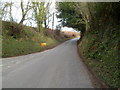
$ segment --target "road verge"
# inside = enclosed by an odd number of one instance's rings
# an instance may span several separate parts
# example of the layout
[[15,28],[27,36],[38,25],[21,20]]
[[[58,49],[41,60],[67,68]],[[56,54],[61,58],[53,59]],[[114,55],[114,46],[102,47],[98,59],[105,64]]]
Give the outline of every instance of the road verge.
[[83,63],[84,63],[85,67],[87,67],[87,68],[89,72],[90,77],[94,87],[97,88],[109,88],[108,85],[106,85],[104,81],[99,78],[95,73],[96,72],[92,72],[94,71],[87,65],[89,64],[87,64],[85,59],[80,51],[80,49],[78,45],[78,40],[76,46],[77,44],[77,51],[80,58]]

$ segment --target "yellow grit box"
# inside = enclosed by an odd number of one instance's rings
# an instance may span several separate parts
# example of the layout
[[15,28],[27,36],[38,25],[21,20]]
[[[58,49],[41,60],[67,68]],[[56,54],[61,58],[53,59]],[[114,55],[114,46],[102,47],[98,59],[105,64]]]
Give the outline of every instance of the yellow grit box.
[[40,46],[44,46],[42,47],[46,46],[46,43],[40,43]]

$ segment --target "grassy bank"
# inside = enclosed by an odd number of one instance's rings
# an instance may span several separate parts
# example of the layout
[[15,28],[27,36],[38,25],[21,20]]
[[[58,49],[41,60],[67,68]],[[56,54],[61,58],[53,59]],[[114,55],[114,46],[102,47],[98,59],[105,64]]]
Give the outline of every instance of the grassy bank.
[[112,24],[107,24],[102,27],[98,27],[94,32],[86,32],[84,36],[82,41],[80,42],[79,46],[80,50],[82,53],[86,61],[86,62],[96,74],[96,75],[104,81],[109,87],[114,88],[120,88],[120,57],[119,58],[120,53],[119,52],[120,48],[119,44],[120,46],[119,40],[120,42],[120,27],[119,25],[115,25],[111,23]]
[[[67,40],[63,37],[59,36],[55,34],[54,35],[54,36],[49,33],[47,33],[47,35],[42,34],[38,32],[36,28],[25,26],[21,25],[23,26],[18,26],[18,24],[16,23],[4,22],[3,20],[2,25],[2,32],[3,30],[2,35],[2,57],[9,57],[14,56],[23,55],[35,52],[41,51],[54,46],[60,43],[61,42]],[[44,47],[40,46],[40,42],[41,43],[43,42],[47,43],[47,46]]]
[[85,58],[86,62],[92,69],[96,74],[97,76],[104,80],[104,81],[109,87],[120,88],[120,55],[120,31],[120,3],[110,2],[86,2],[79,2],[75,3],[71,2],[67,2],[63,3],[59,3],[57,9],[60,13],[58,16],[58,18],[64,19],[62,21],[63,26],[68,26],[76,29],[77,30],[81,31],[81,39],[77,42],[79,43],[80,42],[79,46],[80,50]]

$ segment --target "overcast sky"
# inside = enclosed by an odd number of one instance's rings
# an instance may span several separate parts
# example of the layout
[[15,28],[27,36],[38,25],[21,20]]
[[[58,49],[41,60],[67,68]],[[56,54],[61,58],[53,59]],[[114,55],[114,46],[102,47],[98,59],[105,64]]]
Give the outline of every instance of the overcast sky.
[[[20,1],[22,0],[1,0],[3,4],[5,2],[10,2],[10,1],[14,2],[14,4],[12,8],[12,16],[13,16],[15,21],[17,22],[21,22],[20,21],[22,17],[22,14],[20,6]],[[30,26],[36,27],[38,25],[34,22],[36,21],[31,20],[27,21],[29,20],[25,20],[23,24]],[[50,9],[50,13],[53,13],[53,11],[56,15],[57,10],[55,8],[55,0],[51,0],[52,2]],[[57,27],[55,26],[59,24],[59,22],[57,21],[61,20],[57,18],[55,14],[54,19],[54,29]],[[62,27],[62,30],[69,31],[76,31],[74,29],[66,27]],[[27,17],[31,17],[32,15],[32,11],[30,11],[29,10],[28,15]],[[51,21],[49,25],[50,28],[52,28],[52,20]],[[5,19],[7,19],[5,20],[9,19],[9,15],[7,15]],[[23,0],[25,4],[26,3],[27,3],[28,0]],[[52,19],[52,17],[50,18]]]

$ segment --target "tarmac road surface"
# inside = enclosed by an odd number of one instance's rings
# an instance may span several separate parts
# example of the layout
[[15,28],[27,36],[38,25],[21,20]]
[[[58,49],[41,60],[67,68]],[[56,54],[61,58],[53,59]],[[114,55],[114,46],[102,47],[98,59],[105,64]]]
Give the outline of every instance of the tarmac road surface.
[[77,52],[77,50],[76,43],[77,39],[71,39],[73,40],[69,40],[56,47],[52,49],[37,53],[22,56],[7,58],[5,58],[2,60],[3,66],[2,81],[3,80],[2,84],[3,88],[93,88],[93,86],[90,77],[86,68],[80,58]]

